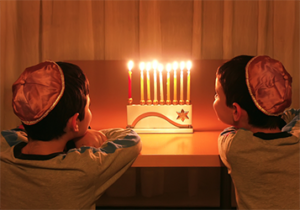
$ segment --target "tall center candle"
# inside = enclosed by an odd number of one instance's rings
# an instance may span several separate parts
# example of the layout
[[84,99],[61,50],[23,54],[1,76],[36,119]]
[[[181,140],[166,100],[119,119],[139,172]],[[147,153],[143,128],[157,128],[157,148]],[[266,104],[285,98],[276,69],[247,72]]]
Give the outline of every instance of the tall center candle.
[[157,93],[157,62],[158,61],[154,60],[152,65],[153,69],[154,73],[153,71],[154,83],[154,97],[153,104],[156,105],[158,104]]
[[140,91],[141,97],[140,101],[141,105],[144,105],[145,104],[144,95],[144,78],[143,71],[145,67],[145,63],[143,62],[141,62],[139,66],[141,71],[140,84]]
[[151,68],[151,63],[148,62],[146,67],[147,73],[147,104],[150,105],[152,104],[151,96],[150,87],[150,72],[149,72]]
[[168,63],[166,67],[167,71],[167,97],[166,104],[169,105],[171,104],[170,95],[170,76],[171,64]]
[[132,102],[132,93],[131,91],[132,83],[131,79],[132,73],[131,69],[132,70],[134,63],[133,65],[133,61],[129,61],[128,64],[128,102],[131,106]]
[[173,104],[176,105],[178,104],[177,95],[177,73],[176,71],[178,67],[178,63],[176,62],[173,63],[174,77],[174,91],[173,89],[174,93]]
[[164,104],[164,100],[163,85],[163,79],[162,74],[163,66],[161,63],[158,67],[159,72],[160,86],[160,104],[162,105]]

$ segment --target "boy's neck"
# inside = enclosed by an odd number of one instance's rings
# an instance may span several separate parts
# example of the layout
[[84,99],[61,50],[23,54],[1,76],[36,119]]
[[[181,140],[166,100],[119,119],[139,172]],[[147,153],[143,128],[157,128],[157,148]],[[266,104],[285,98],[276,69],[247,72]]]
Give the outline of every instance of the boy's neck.
[[47,155],[55,153],[63,152],[65,148],[67,142],[68,141],[63,138],[59,138],[61,139],[56,139],[48,141],[30,140],[30,138],[26,146],[22,149],[22,153],[24,154],[39,155]]
[[268,128],[264,128],[250,127],[252,128],[248,129],[254,133],[262,132],[263,133],[279,133],[282,131],[278,128],[271,128],[273,129]]
[[233,125],[234,126],[237,128],[241,128],[249,130],[254,133],[260,133],[258,132],[267,133],[280,133],[281,131],[281,129],[277,127],[278,128],[263,128],[255,127],[249,124],[248,122],[248,118],[244,119],[246,120],[241,120],[235,123],[237,124]]

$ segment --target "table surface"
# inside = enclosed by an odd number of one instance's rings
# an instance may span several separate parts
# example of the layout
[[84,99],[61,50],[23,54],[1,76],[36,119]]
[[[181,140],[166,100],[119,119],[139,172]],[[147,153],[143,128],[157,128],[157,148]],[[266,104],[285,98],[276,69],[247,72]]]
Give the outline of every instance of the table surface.
[[141,152],[131,167],[221,167],[222,165],[219,156],[217,141],[219,135],[221,131],[197,131],[192,134],[138,134],[140,135],[143,147]]

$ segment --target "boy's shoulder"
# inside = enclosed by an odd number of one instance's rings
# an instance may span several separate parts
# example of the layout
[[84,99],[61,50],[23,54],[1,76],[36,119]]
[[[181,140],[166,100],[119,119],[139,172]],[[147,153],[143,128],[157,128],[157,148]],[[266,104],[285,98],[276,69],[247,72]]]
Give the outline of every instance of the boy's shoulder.
[[[107,132],[109,139],[105,144],[98,148],[89,146],[83,146],[79,148],[74,148],[64,152],[60,153],[55,153],[47,155],[36,155],[33,157],[28,157],[28,155],[23,155],[21,151],[27,141],[27,135],[23,130],[19,129],[14,129],[10,130],[5,130],[1,132],[1,150],[2,156],[8,157],[12,158],[12,151],[13,149],[13,154],[18,156],[18,159],[31,162],[35,160],[48,160],[46,161],[39,161],[38,164],[42,167],[45,165],[51,165],[51,167],[55,165],[59,162],[60,167],[64,167],[68,168],[74,163],[76,163],[76,167],[89,168],[93,168],[107,163],[111,164],[111,160],[116,159],[121,163],[131,161],[137,157],[141,149],[141,145],[140,138],[133,130],[115,129],[108,129],[104,131]],[[118,156],[121,156],[124,158],[118,158]],[[125,158],[123,156],[127,156]],[[20,143],[25,142],[22,144]]]
[[[289,131],[285,131],[278,133],[253,133],[252,131],[244,129],[238,129],[234,127],[227,127],[219,136],[219,147],[223,148],[227,155],[232,154],[241,154],[247,151],[258,151],[263,150],[269,147],[278,149],[287,145],[295,145],[295,146],[299,145],[299,136],[295,135],[297,131],[293,130]],[[299,135],[299,119],[296,125],[298,124],[298,133]]]
[[25,131],[19,128],[14,128],[16,129],[6,130],[1,131],[1,143],[1,147],[3,146],[2,144],[8,144],[10,147],[15,145],[21,142],[28,142],[28,140],[26,132]]
[[290,110],[286,110],[283,115],[282,118],[286,123],[286,124],[282,129],[282,131],[291,133],[293,135],[299,138],[300,138],[300,109],[288,109]]
[[233,126],[231,127],[226,128],[220,133],[219,138],[220,139],[224,138],[226,139],[230,139],[243,138],[253,136],[253,132],[250,132],[252,131],[246,129],[240,128],[239,129]]

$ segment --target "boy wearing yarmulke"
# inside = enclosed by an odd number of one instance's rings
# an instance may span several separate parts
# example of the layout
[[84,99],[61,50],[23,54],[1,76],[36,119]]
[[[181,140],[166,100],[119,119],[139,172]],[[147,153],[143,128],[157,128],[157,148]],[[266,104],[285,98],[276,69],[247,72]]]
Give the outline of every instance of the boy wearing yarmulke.
[[216,74],[214,109],[219,120],[227,124],[233,126],[224,130],[220,135],[218,141],[219,152],[222,160],[231,175],[235,188],[236,198],[238,209],[299,209],[299,150],[300,110],[291,109],[286,110],[291,104],[291,88],[292,78],[285,69],[281,62],[266,56],[237,56],[219,67]]
[[[89,84],[87,79],[79,67],[71,63],[46,61],[26,69],[13,85],[13,98],[12,103],[14,112],[22,121],[25,131],[18,129],[2,131],[0,160],[1,164],[1,194],[0,209],[95,209],[95,202],[109,186],[113,184],[131,165],[138,155],[141,149],[140,137],[133,131],[129,129],[109,129],[100,131],[88,129],[92,116],[90,109]],[[66,151],[66,146],[72,140],[77,147]]]

